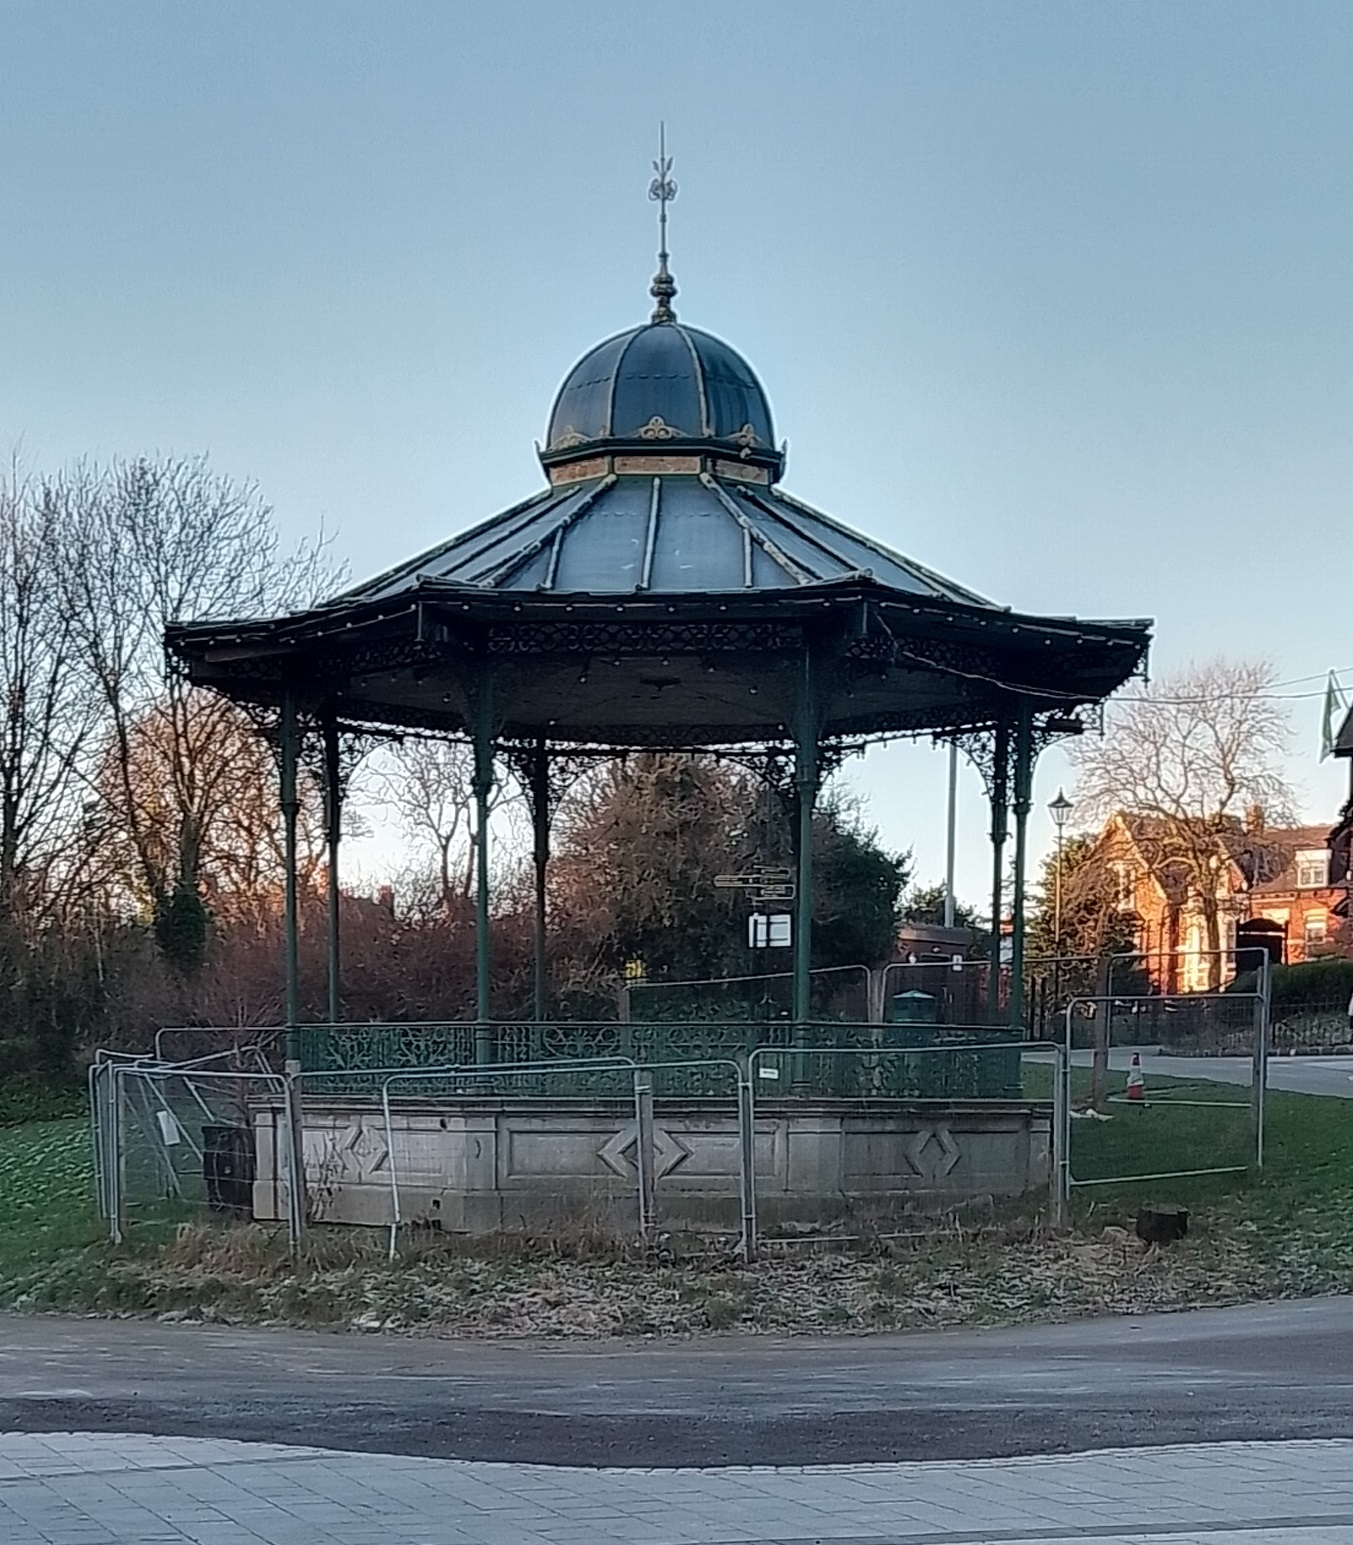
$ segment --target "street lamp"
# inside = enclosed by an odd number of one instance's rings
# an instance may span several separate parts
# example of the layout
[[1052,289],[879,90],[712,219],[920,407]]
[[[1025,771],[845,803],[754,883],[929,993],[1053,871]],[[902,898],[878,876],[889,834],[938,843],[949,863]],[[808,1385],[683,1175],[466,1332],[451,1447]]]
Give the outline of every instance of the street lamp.
[[1049,803],[1048,808],[1056,830],[1056,855],[1054,889],[1054,952],[1059,957],[1061,953],[1062,866],[1064,830],[1074,807],[1060,787],[1056,798]]

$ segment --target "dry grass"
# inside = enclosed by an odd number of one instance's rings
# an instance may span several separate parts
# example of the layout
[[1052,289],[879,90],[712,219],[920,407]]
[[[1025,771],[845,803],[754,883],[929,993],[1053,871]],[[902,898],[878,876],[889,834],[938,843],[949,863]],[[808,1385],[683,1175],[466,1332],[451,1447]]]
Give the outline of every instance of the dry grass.
[[621,1248],[574,1253],[532,1250],[529,1240],[499,1241],[491,1254],[446,1241],[419,1240],[392,1265],[385,1260],[382,1236],[358,1230],[314,1231],[301,1261],[290,1260],[281,1237],[267,1229],[182,1226],[165,1246],[133,1253],[94,1249],[69,1258],[15,1286],[19,1306],[152,1315],[220,1323],[260,1323],[500,1337],[692,1336],[724,1331],[791,1334],[1035,1322],[1096,1314],[1140,1313],[1285,1295],[1335,1286],[1270,1259],[1228,1221],[1168,1250],[1147,1250],[1124,1228],[1111,1225],[1090,1236],[1026,1228],[986,1229],[981,1236],[942,1234],[932,1242],[820,1250],[773,1246],[751,1267],[715,1250],[688,1256]]
[[698,1336],[722,1332],[792,1334],[1021,1323],[1189,1308],[1348,1290],[1353,1283],[1353,1148],[1345,1135],[1353,1107],[1340,1100],[1274,1095],[1269,1132],[1270,1163],[1261,1183],[1199,1181],[1183,1188],[1195,1211],[1191,1236],[1171,1249],[1146,1250],[1129,1230],[1139,1192],[1096,1192],[1070,1231],[1057,1235],[1030,1221],[976,1209],[944,1219],[902,1220],[893,1235],[860,1236],[833,1244],[769,1243],[753,1266],[699,1240],[675,1238],[652,1250],[616,1243],[588,1228],[551,1240],[520,1233],[470,1240],[427,1230],[407,1230],[396,1262],[387,1262],[385,1232],[332,1227],[312,1229],[300,1260],[290,1259],[282,1231],[259,1226],[137,1225],[121,1250],[101,1242],[89,1202],[86,1138],[78,1123],[33,1124],[0,1135],[0,1305],[237,1324],[254,1323],[494,1337]]

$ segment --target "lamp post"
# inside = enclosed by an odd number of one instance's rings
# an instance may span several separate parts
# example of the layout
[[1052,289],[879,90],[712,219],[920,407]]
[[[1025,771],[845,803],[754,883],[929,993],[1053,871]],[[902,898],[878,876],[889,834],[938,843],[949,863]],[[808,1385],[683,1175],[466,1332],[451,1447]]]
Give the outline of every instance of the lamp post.
[[1062,866],[1064,831],[1074,806],[1059,787],[1058,795],[1047,805],[1056,831],[1056,851],[1054,889],[1054,954],[1059,958],[1061,954]]

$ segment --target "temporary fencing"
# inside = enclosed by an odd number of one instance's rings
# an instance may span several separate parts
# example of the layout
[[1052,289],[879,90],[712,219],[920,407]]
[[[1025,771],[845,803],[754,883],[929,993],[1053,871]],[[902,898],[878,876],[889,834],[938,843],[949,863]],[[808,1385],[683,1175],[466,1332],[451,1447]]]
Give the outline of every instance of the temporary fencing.
[[[1067,1087],[1062,1073],[1064,1048],[1040,1041],[993,1038],[986,1044],[967,1044],[956,1050],[941,1044],[890,1047],[881,1045],[790,1050],[777,1047],[759,1047],[748,1059],[746,1124],[754,1137],[757,1101],[768,1088],[814,1077],[817,1084],[827,1083],[858,1098],[898,1096],[919,1102],[929,1100],[951,1102],[954,1097],[945,1095],[946,1064],[957,1055],[983,1066],[973,1094],[973,1080],[965,1076],[962,1103],[973,1105],[1026,1100],[1025,1073],[1040,1070],[1035,1096],[1046,1098],[1050,1106],[1048,1183],[1050,1220],[1058,1226],[1065,1217],[1064,1165],[1059,1148],[1067,1129],[1060,1107]],[[933,1139],[942,1149],[953,1141],[937,1129],[918,1133],[921,1149]],[[854,1204],[870,1201],[867,1185],[843,1192]],[[751,1188],[752,1217],[749,1237],[757,1239],[756,1183]]]
[[[616,1160],[625,1160],[632,1166],[638,1236],[643,1241],[651,1238],[656,1224],[661,1163],[657,1141],[655,1087],[661,1079],[699,1069],[707,1081],[720,1078],[736,1101],[738,1116],[738,1198],[742,1227],[738,1247],[745,1255],[755,1248],[747,1220],[755,1214],[750,1198],[754,1181],[749,1138],[742,1125],[744,1072],[738,1061],[717,1059],[641,1065],[627,1059],[608,1059],[589,1064],[580,1062],[442,1070],[440,1076],[454,1080],[459,1092],[502,1096],[524,1081],[531,1096],[548,1093],[552,1082],[567,1080],[568,1093],[575,1093],[580,1074],[611,1085],[610,1093],[618,1098],[626,1080],[634,1111],[633,1127],[621,1130],[607,1145]],[[404,1213],[394,1121],[394,1095],[401,1086],[406,1096],[418,1098],[428,1079],[439,1077],[437,1070],[392,1072],[381,1084],[381,1101],[391,1202],[389,1254],[395,1256]]]
[[[1256,991],[1131,998],[1078,997],[1068,1004],[1064,1016],[1061,1117],[1066,1126],[1059,1145],[1065,1171],[1061,1186],[1066,1194],[1079,1187],[1107,1187],[1241,1173],[1264,1164],[1264,1113],[1269,1047],[1269,972],[1260,971]],[[1224,1050],[1246,1058],[1247,1082],[1219,1080],[1216,1058]]]
[[[292,1116],[292,1090],[285,1077],[265,1071],[216,1068],[199,1062],[173,1065],[103,1056],[90,1067],[90,1088],[97,1199],[112,1238],[120,1242],[129,1228],[152,1222],[231,1220],[252,1217],[258,1140],[253,1115],[260,1100],[276,1100]],[[290,1153],[284,1143],[272,1161],[286,1191],[289,1232],[300,1235],[300,1192],[291,1183]]]
[[[650,1239],[662,1215],[664,1191],[676,1169],[662,1125],[665,1105],[689,1112],[692,1098],[737,1146],[734,1174],[707,1182],[737,1206],[739,1252],[751,1259],[758,1247],[757,1188],[770,1180],[756,1171],[758,1121],[803,1101],[869,1100],[977,1104],[1047,1097],[1056,1107],[1063,1097],[1062,1048],[969,1028],[958,1042],[943,1039],[948,1027],[875,1026],[867,1044],[757,1045],[733,1057],[705,1057],[645,1062],[622,1056],[501,1064],[327,1071],[316,1109],[339,1102],[345,1082],[358,1103],[378,1092],[386,1174],[389,1187],[389,1251],[395,1255],[402,1228],[415,1221],[407,1207],[411,1177],[396,1129],[400,1110],[435,1110],[438,1101],[512,1101],[549,1095],[630,1106],[633,1120],[607,1141],[621,1187],[632,1186],[637,1234]],[[211,1218],[224,1221],[254,1217],[256,1189],[265,1174],[277,1185],[289,1237],[298,1243],[307,1222],[307,1197],[326,1184],[324,1134],[304,1111],[298,1080],[260,1067],[221,1067],[232,1051],[177,1064],[103,1054],[89,1072],[98,1202],[115,1241],[148,1222]],[[1053,1109],[1052,1216],[1061,1217],[1065,1119]],[[936,1032],[930,1044],[883,1044],[883,1030]],[[302,1154],[303,1184],[292,1184],[294,1154]],[[923,1123],[919,1140],[950,1141]]]

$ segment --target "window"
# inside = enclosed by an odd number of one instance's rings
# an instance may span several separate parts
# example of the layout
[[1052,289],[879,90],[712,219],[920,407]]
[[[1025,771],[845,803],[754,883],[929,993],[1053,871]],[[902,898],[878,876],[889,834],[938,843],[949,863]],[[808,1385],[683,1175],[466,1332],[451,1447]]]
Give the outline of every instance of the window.
[[1311,911],[1305,915],[1303,932],[1304,948],[1307,957],[1319,952],[1325,942],[1326,936],[1327,920],[1324,912]]
[[1196,992],[1205,990],[1208,985],[1208,961],[1204,952],[1204,937],[1200,921],[1194,920],[1189,923],[1182,950],[1183,956],[1181,976],[1181,987],[1184,992]]
[[1132,910],[1135,905],[1135,895],[1137,883],[1137,874],[1134,866],[1127,862],[1119,861],[1112,865],[1115,879],[1116,905],[1120,910]]
[[1299,889],[1313,889],[1325,887],[1328,883],[1329,857],[1326,849],[1299,851],[1296,855],[1296,884]]

